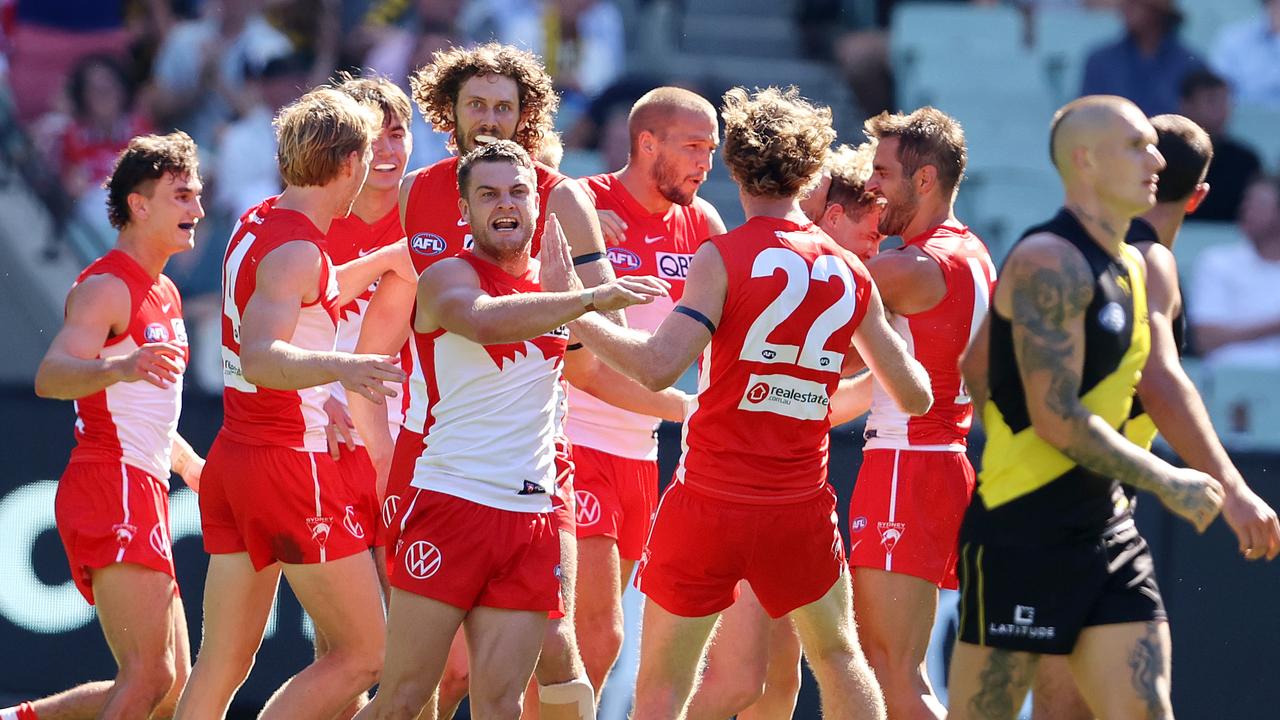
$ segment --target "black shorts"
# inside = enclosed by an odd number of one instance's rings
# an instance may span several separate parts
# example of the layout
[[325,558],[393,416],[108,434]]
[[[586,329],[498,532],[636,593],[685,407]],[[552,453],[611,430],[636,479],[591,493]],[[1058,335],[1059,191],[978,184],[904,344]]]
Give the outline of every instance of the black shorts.
[[959,640],[967,643],[1015,651],[1063,655],[1070,654],[1083,627],[1164,619],[1166,615],[1154,574],[1153,561],[1147,545],[1131,519],[1127,519],[1095,540],[1051,545],[985,545],[972,542],[962,543],[958,572],[961,590]]

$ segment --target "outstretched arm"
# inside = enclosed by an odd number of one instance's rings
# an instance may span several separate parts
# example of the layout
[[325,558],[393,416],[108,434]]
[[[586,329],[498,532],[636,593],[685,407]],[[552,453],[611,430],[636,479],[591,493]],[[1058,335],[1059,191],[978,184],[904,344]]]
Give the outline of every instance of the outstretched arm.
[[687,394],[672,387],[656,392],[647,389],[634,380],[608,366],[583,347],[573,349],[572,343],[565,357],[564,376],[575,387],[611,405],[632,412],[675,422],[682,422],[685,414],[685,406],[691,397]]
[[872,376],[870,372],[861,372],[854,376],[842,378],[835,392],[830,399],[829,414],[830,423],[834,426],[843,424],[859,417],[869,411],[872,400]]
[[1219,512],[1223,493],[1216,480],[1198,471],[1174,467],[1133,444],[1082,404],[1080,397],[1084,359],[1084,314],[1093,297],[1093,280],[1087,264],[1080,252],[1054,235],[1042,234],[1026,239],[1012,252],[996,292],[994,311],[1012,317],[1012,338],[1032,427],[1040,438],[1085,468],[1156,494],[1165,505],[1203,531]]
[[1222,483],[1226,496],[1223,508],[1224,517],[1238,538],[1240,552],[1248,559],[1274,559],[1280,552],[1280,524],[1274,510],[1251,490],[1223,447],[1198,392],[1182,367],[1173,333],[1172,319],[1182,307],[1176,265],[1172,252],[1157,242],[1142,250],[1148,267],[1147,282],[1151,335],[1151,352],[1137,389],[1144,407],[1175,452],[1192,467],[1207,473]]

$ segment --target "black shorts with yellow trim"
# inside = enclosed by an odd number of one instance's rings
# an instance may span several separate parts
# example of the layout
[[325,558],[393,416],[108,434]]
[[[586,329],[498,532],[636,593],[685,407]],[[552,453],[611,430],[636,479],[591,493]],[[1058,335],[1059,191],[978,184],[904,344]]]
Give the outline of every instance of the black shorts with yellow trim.
[[1081,631],[1086,627],[1166,619],[1166,613],[1156,581],[1150,550],[1130,517],[1098,538],[1050,545],[998,545],[962,542],[958,571],[961,594],[959,628],[960,642],[1014,651],[1064,655],[1071,653]]

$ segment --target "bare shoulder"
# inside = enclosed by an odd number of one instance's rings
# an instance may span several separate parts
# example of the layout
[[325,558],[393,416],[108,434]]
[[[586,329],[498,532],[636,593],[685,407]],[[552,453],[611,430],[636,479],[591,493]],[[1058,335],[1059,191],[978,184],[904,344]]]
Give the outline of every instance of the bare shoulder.
[[461,258],[453,257],[436,262],[424,270],[419,279],[419,288],[430,288],[436,292],[462,286],[479,286],[479,277],[474,268],[467,262]]
[[1024,239],[1015,246],[1005,264],[1000,284],[1011,289],[1011,316],[1017,324],[1039,325],[1047,318],[1059,323],[1066,318],[1082,314],[1093,297],[1093,278],[1089,265],[1081,252],[1066,240],[1053,233],[1038,233]]
[[914,247],[907,247],[877,254],[865,262],[866,268],[877,283],[895,285],[910,281],[914,278],[937,269],[937,263],[925,253]]
[[723,234],[728,231],[725,224],[717,209],[707,200],[699,196],[695,196],[694,201],[695,207],[707,218],[710,231],[712,236]]
[[131,298],[128,286],[122,278],[108,273],[100,273],[88,277],[74,286],[68,293],[66,304],[66,314],[69,322],[83,319],[109,322],[116,330],[128,325],[131,305]]

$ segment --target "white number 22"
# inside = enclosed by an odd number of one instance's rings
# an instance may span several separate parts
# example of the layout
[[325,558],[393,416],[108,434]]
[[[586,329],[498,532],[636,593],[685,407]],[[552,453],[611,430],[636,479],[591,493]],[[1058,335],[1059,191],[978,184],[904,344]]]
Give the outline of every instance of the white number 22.
[[[823,348],[831,336],[852,318],[856,309],[854,290],[855,281],[847,264],[837,256],[821,255],[815,259],[811,270],[799,254],[787,248],[767,248],[757,255],[752,268],[752,277],[770,277],[780,268],[786,274],[786,284],[779,296],[772,301],[750,326],[739,358],[757,362],[794,364],[817,371],[839,372],[845,351],[828,351]],[[843,287],[840,297],[816,318],[807,333],[802,346],[771,343],[766,338],[799,308],[809,292],[812,282],[825,283],[832,278],[839,278]]]

